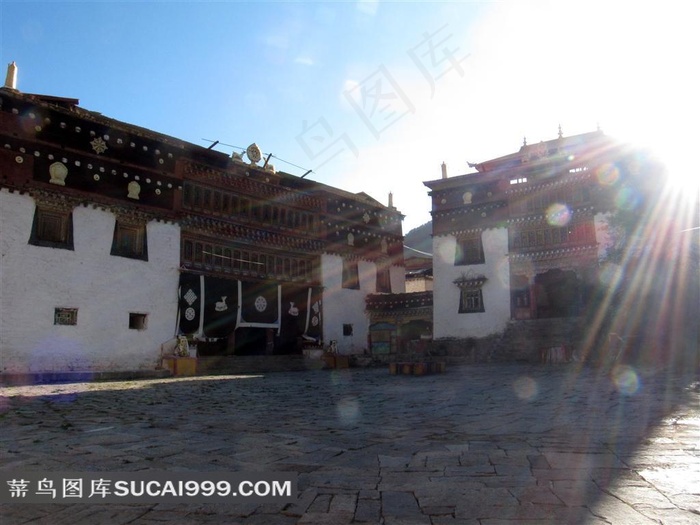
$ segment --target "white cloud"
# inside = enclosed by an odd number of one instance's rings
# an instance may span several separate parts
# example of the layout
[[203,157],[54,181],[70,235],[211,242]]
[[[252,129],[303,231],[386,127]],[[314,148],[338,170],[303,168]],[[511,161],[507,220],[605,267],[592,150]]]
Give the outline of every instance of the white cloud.
[[376,14],[378,8],[379,0],[358,0],[356,4],[359,11],[365,14],[373,16]]
[[307,66],[314,66],[315,62],[311,57],[307,56],[298,56],[294,61],[294,63]]

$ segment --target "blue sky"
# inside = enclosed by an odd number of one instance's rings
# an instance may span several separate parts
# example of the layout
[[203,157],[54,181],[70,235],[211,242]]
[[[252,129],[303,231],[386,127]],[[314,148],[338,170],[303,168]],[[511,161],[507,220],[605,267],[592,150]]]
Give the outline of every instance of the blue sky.
[[696,54],[700,46],[692,3],[535,1],[463,2],[80,2],[1,1],[1,65],[17,61],[19,91],[77,98],[83,108],[207,147],[207,139],[220,141],[217,149],[228,153],[256,142],[279,170],[307,177],[354,192],[364,191],[386,204],[389,191],[394,194],[394,203],[405,215],[404,232],[429,220],[430,202],[423,181],[440,178],[440,164],[445,160],[450,176],[468,172],[467,161],[476,162],[517,151],[526,136],[529,144],[556,137],[559,124],[566,136],[601,128],[608,134],[642,145],[653,145],[686,183],[699,177],[690,158],[696,146],[700,85]]

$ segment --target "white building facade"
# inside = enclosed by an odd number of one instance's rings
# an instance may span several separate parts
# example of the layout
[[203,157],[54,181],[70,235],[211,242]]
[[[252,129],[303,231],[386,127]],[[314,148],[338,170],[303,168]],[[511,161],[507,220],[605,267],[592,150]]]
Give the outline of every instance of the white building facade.
[[[614,264],[603,263],[625,238],[614,224],[620,216],[627,214],[634,220],[635,207],[639,217],[656,196],[650,188],[660,185],[660,171],[638,151],[597,132],[564,137],[532,145],[525,144],[517,153],[472,165],[473,173],[448,178],[444,165],[441,179],[426,182],[432,199],[434,301],[433,306],[434,338],[455,351],[466,348],[474,358],[539,360],[544,348],[590,345],[586,333],[609,330],[595,306],[607,292],[604,288],[619,281],[621,270],[610,272]],[[641,325],[627,330],[639,332]]]
[[151,220],[147,225],[148,260],[138,260],[110,254],[117,215],[104,209],[81,206],[72,209],[72,250],[30,244],[36,205],[33,197],[3,190],[0,194],[0,219],[3,231],[0,241],[0,256],[2,261],[0,323],[0,371],[7,373],[22,373],[78,371],[109,371],[155,369],[160,363],[161,344],[173,337],[176,312],[179,256],[179,225]]

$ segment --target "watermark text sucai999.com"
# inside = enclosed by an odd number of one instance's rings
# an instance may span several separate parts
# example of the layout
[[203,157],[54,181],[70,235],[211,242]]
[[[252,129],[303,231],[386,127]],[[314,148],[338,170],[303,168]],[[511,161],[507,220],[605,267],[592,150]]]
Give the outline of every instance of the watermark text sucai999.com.
[[140,471],[111,473],[99,472],[0,472],[0,503],[113,503],[186,502],[191,503],[214,502],[235,502],[241,498],[254,499],[260,502],[290,502],[295,500],[297,495],[296,483],[297,473],[256,472],[251,473]]

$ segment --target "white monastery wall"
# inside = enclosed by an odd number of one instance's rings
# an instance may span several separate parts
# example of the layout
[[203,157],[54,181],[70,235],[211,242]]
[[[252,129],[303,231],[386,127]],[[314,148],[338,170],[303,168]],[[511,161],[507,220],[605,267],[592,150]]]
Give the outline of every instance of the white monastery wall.
[[[508,236],[506,228],[484,230],[482,237],[485,259],[485,264],[455,266],[456,237],[452,236],[435,236],[433,240],[433,289],[434,293],[433,326],[434,338],[453,338],[484,337],[504,330],[510,318],[509,264],[507,256],[508,250]],[[483,300],[485,311],[476,313],[459,313],[460,289],[454,284],[455,280],[470,272],[476,275],[482,274],[488,278],[482,289]]]
[[608,222],[612,215],[611,213],[599,213],[594,216],[594,222],[596,234],[596,239],[598,243],[598,259],[601,260],[606,256],[608,249],[612,247],[614,242],[613,234],[610,230]]
[[[2,226],[0,241],[0,372],[109,371],[154,369],[159,361],[161,343],[173,337],[176,326],[180,228],[176,225],[151,221],[147,226],[148,262],[110,255],[116,217],[108,211],[79,206],[73,210],[74,251],[29,245],[35,206],[32,197],[2,190],[0,194],[0,218]],[[77,308],[77,326],[54,325],[55,307]],[[129,328],[129,313],[147,314],[146,327],[142,330]]]
[[412,278],[406,280],[406,292],[409,293],[431,291],[433,290],[433,278],[419,277],[421,278]]
[[390,266],[390,277],[391,293],[403,293],[408,290],[406,290],[406,281],[405,277],[406,271],[404,266]]
[[[324,289],[323,296],[323,330],[324,344],[328,345],[332,339],[337,341],[339,353],[344,354],[362,353],[366,349],[369,326],[369,321],[365,311],[365,296],[376,291],[376,267],[374,263],[359,260],[358,269],[359,273],[360,289],[346,289],[342,287],[342,257],[336,255],[322,254],[321,259],[322,285]],[[343,325],[352,325],[352,335],[343,335]]]

